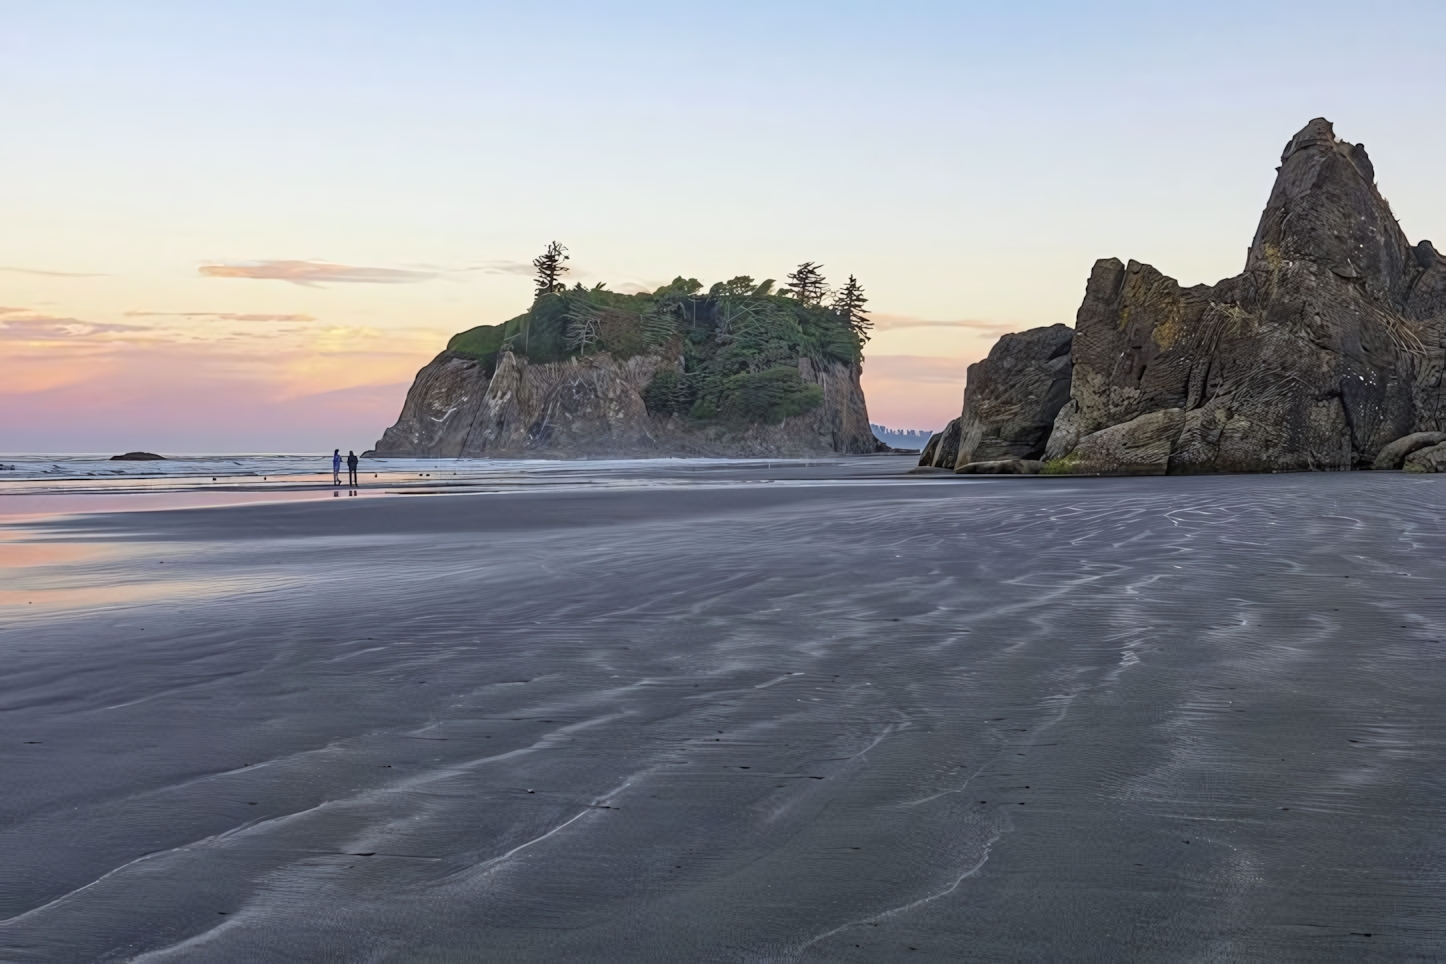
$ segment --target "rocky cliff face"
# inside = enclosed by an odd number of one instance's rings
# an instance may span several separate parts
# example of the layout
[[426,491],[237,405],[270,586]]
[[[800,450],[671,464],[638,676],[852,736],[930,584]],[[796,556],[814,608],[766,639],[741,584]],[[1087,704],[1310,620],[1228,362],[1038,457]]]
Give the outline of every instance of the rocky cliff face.
[[816,365],[806,357],[797,362],[801,381],[822,390],[822,403],[811,411],[783,419],[779,424],[701,423],[677,414],[649,414],[643,394],[661,370],[679,371],[680,359],[653,352],[616,360],[607,352],[550,363],[535,363],[510,351],[499,353],[492,375],[481,360],[445,351],[418,373],[396,424],[387,429],[371,454],[381,456],[550,458],[692,456],[733,457],[789,457],[871,453],[883,448],[871,431],[857,366],[837,363]]
[[[1363,147],[1336,140],[1329,122],[1317,118],[1290,140],[1242,274],[1214,285],[1185,288],[1147,264],[1102,259],[1093,269],[1075,325],[1068,400],[1059,411],[1043,453],[1048,471],[1082,475],[1370,469],[1391,443],[1410,434],[1446,430],[1441,374],[1446,358],[1446,263],[1428,241],[1411,246],[1375,185],[1373,167]],[[982,412],[1005,392],[982,379],[977,389],[972,368],[968,391],[981,396],[972,409]],[[1046,364],[1048,347],[1042,341],[1033,356],[1036,364]],[[970,456],[962,440],[955,462]],[[1414,465],[1435,464],[1423,456]]]

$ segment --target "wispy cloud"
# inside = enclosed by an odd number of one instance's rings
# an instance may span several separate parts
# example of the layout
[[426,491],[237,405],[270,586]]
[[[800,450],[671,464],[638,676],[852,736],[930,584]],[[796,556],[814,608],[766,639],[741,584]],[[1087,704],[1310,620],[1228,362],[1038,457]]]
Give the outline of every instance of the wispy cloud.
[[969,330],[987,334],[1003,334],[1015,331],[1019,327],[1016,323],[1002,322],[995,322],[971,319],[951,320],[928,320],[916,317],[886,314],[874,314],[870,316],[876,330],[883,331],[910,328],[944,328]]
[[323,283],[403,284],[423,282],[439,277],[437,272],[395,268],[356,266],[309,260],[266,260],[262,261],[209,264],[200,266],[199,273],[207,277],[278,280],[305,286],[316,286]]
[[463,270],[470,272],[478,272],[490,274],[505,274],[531,276],[535,273],[535,267],[529,262],[510,260],[493,260],[469,266]]
[[124,312],[126,317],[159,317],[182,318],[199,318],[226,321],[259,322],[308,322],[317,320],[314,316],[303,314],[280,314],[213,312],[166,312],[132,310]]
[[864,370],[875,381],[885,380],[906,383],[939,383],[957,386],[962,390],[967,366],[976,359],[949,357],[911,355],[866,355]]
[[0,341],[27,341],[84,338],[100,334],[135,332],[148,330],[141,326],[91,322],[72,317],[52,315],[14,307],[0,307]]
[[104,277],[102,274],[33,269],[10,266],[0,266],[0,272],[18,274],[57,277],[83,278]]

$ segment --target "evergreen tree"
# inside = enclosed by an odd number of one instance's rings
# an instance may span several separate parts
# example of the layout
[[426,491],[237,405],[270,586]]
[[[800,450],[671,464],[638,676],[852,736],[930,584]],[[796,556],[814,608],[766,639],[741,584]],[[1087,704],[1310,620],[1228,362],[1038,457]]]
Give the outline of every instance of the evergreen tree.
[[868,312],[864,307],[868,300],[864,294],[864,290],[855,277],[851,274],[846,283],[833,300],[832,309],[852,332],[866,342],[870,339],[869,331],[874,325],[867,316]]
[[828,293],[827,283],[821,272],[822,266],[810,261],[802,264],[793,272],[787,274],[788,282],[785,290],[802,304],[809,306],[819,306]]
[[547,247],[544,253],[532,261],[537,273],[535,280],[536,298],[563,290],[565,285],[561,280],[561,275],[569,271],[564,263],[569,259],[566,248],[554,240]]

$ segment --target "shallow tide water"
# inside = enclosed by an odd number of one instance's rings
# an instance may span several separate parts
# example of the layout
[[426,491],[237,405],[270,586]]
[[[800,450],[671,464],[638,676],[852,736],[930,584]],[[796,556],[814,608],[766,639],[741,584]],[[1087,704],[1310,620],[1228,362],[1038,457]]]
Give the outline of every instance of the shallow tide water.
[[22,517],[0,534],[0,959],[7,961],[1247,961],[1436,960],[1446,957],[1446,587],[1446,479],[1388,473],[1138,479],[908,477],[906,458],[815,463],[556,465],[530,481],[402,488],[392,497]]

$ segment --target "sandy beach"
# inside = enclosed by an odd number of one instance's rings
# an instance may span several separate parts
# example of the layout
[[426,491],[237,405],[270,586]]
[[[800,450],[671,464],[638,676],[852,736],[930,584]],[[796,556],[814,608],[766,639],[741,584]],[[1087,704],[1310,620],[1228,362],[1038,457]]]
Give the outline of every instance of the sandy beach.
[[167,493],[76,491],[0,526],[0,773],[0,959],[8,961],[1251,961],[1436,960],[1446,954],[1446,536],[1446,482],[1393,473],[1110,479],[910,477],[906,456],[807,463],[560,463],[527,475],[380,479],[361,499],[298,482],[303,497],[184,507],[201,483]]

